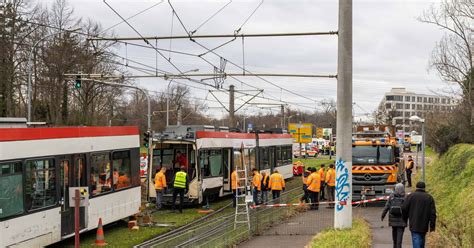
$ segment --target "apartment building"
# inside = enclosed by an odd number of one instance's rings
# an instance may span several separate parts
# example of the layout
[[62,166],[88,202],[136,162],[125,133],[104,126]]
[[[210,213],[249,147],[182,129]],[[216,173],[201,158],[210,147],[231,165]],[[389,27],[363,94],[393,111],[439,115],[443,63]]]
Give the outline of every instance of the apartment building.
[[449,111],[453,109],[456,103],[451,98],[442,96],[423,94],[419,94],[407,91],[405,88],[393,88],[385,94],[379,105],[378,110],[379,114],[386,119],[392,119],[392,125],[396,126],[397,130],[412,131],[412,124],[409,120],[409,117],[415,115],[424,118],[426,112],[437,111]]

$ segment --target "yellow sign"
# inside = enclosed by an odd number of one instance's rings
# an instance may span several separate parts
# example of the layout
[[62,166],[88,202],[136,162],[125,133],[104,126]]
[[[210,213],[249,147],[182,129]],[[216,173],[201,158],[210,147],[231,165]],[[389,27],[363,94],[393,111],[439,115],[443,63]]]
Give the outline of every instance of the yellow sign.
[[318,127],[316,130],[316,137],[319,138],[323,138],[323,128]]
[[288,128],[289,132],[293,137],[293,142],[296,143],[311,143],[312,141],[312,124],[310,123],[289,123]]

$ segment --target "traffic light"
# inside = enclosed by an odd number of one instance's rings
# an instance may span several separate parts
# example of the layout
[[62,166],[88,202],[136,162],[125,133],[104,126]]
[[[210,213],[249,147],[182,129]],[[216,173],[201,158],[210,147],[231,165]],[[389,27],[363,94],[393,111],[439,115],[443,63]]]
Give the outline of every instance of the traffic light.
[[77,75],[75,80],[75,84],[74,85],[75,89],[77,89],[81,88],[81,82],[82,84],[81,75]]
[[144,138],[143,137],[144,145],[147,149],[149,146],[150,136],[151,136],[150,132],[146,131],[148,132],[144,132],[144,134],[143,132]]

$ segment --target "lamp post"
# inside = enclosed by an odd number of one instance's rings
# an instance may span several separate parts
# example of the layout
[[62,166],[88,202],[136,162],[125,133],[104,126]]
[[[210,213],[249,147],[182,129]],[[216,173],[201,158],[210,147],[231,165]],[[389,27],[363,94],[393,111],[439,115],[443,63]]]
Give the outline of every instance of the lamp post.
[[415,115],[409,118],[409,120],[415,122],[419,122],[421,123],[422,131],[422,181],[425,182],[425,143],[425,119],[423,119]]
[[28,61],[27,65],[28,69],[28,73],[27,94],[28,103],[27,108],[27,122],[31,122],[31,99],[32,91],[31,87],[32,73],[32,56],[34,52],[34,51],[39,44],[41,42],[48,38],[61,33],[66,32],[74,32],[80,30],[80,28],[75,28],[77,29],[69,30],[61,30],[57,32],[55,32],[40,39],[33,45],[28,55]]
[[301,158],[302,156],[302,150],[301,135],[300,128],[301,130],[302,125],[301,120],[297,125],[298,131],[298,135],[299,151],[300,149],[299,154]]
[[[166,111],[166,127],[170,126],[169,125],[169,107],[170,95],[169,88],[171,84],[173,81],[173,79],[172,78],[168,84],[167,89],[167,95],[166,100],[167,98]],[[192,70],[186,71],[180,74],[183,74],[191,72],[197,72],[200,70],[198,69],[194,69]]]

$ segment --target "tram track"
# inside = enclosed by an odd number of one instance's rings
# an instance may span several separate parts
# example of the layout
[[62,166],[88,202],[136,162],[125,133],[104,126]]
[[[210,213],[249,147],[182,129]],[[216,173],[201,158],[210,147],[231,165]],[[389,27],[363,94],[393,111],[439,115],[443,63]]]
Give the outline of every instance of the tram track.
[[[225,230],[229,226],[233,224],[234,213],[229,213],[222,216],[218,215],[223,212],[230,207],[231,207],[232,203],[229,204],[217,210],[212,213],[195,220],[187,224],[157,236],[142,243],[134,246],[134,248],[151,247],[191,247],[198,243],[201,243],[207,239],[219,234]],[[282,192],[282,196],[292,193],[301,188],[301,185],[297,183],[299,181],[295,180],[295,186],[288,189],[284,192]]]

